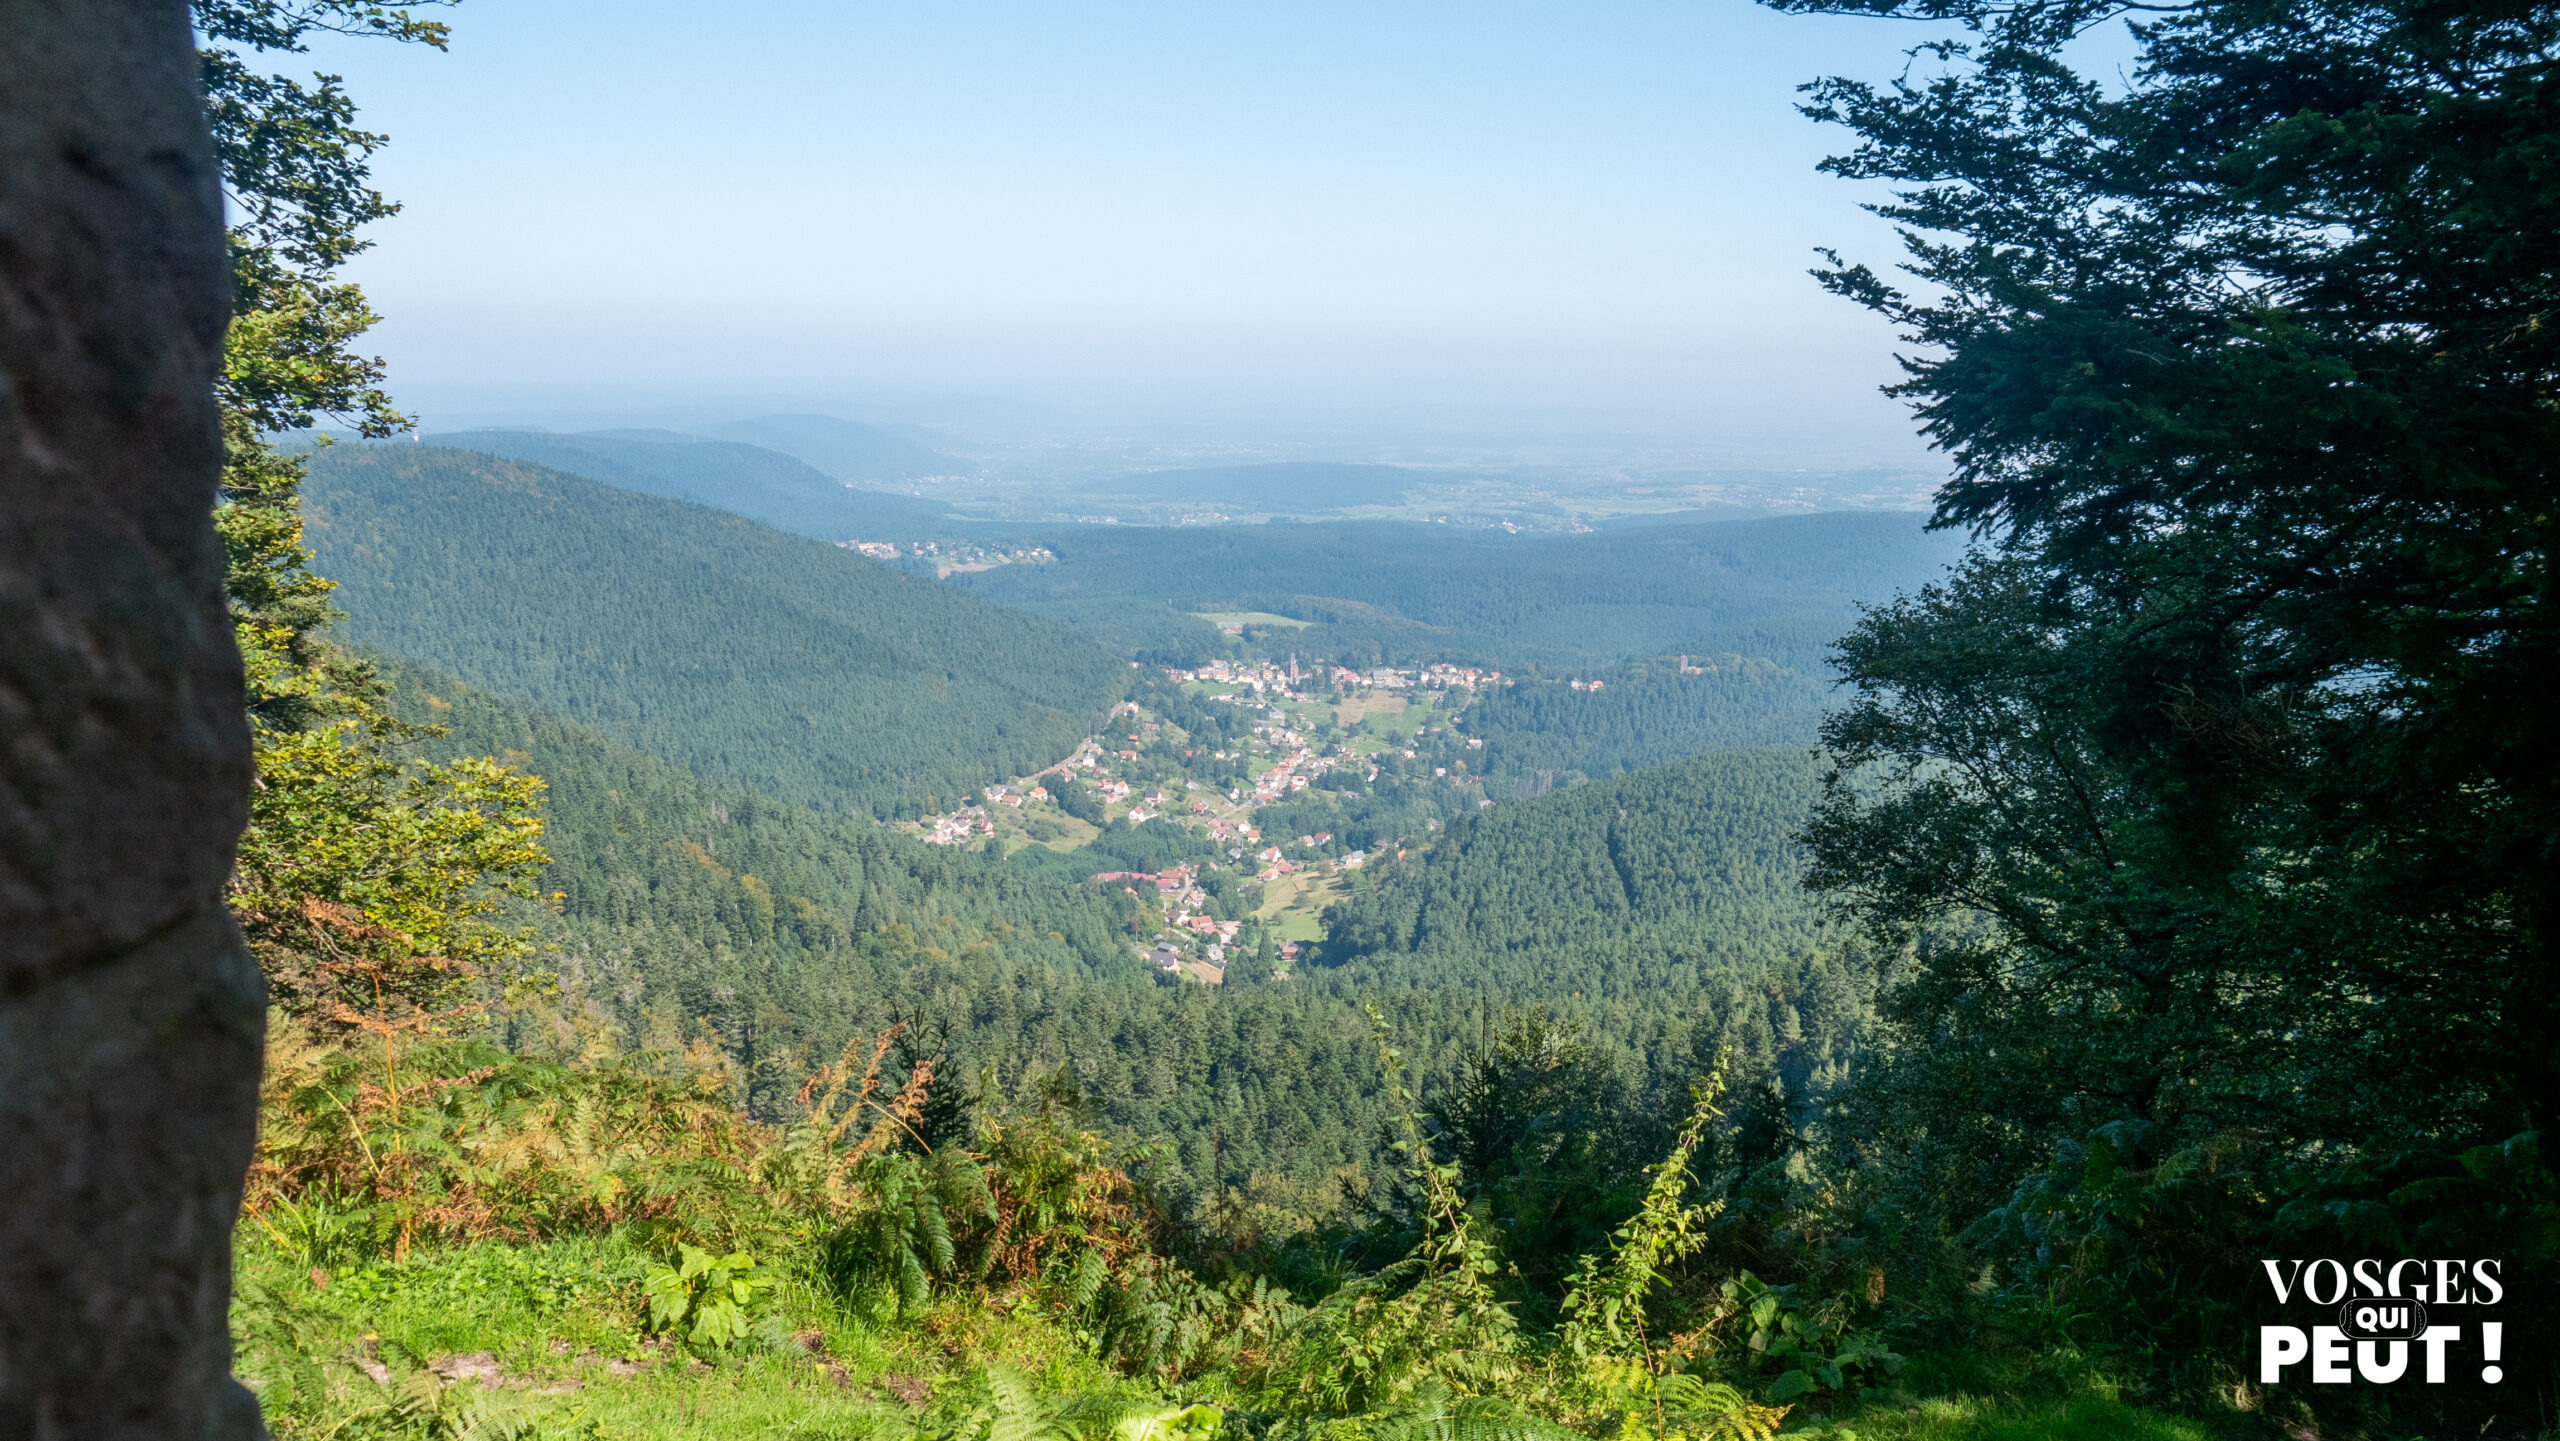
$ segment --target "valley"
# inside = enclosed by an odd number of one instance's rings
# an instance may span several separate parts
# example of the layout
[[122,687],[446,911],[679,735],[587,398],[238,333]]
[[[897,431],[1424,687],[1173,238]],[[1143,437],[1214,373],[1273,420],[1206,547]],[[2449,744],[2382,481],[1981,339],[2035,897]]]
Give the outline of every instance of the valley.
[[0,908],[32,941],[0,990],[17,1236],[0,1278],[0,1432],[352,1441],[2551,1441],[2560,1200],[2546,1132],[2560,1100],[2550,615],[2560,329],[2549,325],[2560,22],[2550,7],[1796,1],[1749,7],[654,8],[201,0],[136,8],[35,5],[9,48],[11,318],[0,418],[14,495]]
[[1122,867],[1126,838],[1186,857],[1166,872],[1101,868],[1089,878],[1137,897],[1139,884],[1157,884],[1162,923],[1137,948],[1157,967],[1217,985],[1247,920],[1278,939],[1278,976],[1289,976],[1301,944],[1322,938],[1324,910],[1348,895],[1362,868],[1434,833],[1450,818],[1493,804],[1467,765],[1484,743],[1463,733],[1466,705],[1478,688],[1502,685],[1500,674],[1447,666],[1408,672],[1331,667],[1318,658],[1307,665],[1214,661],[1197,670],[1160,668],[1161,683],[1114,711],[1107,731],[1088,738],[1055,767],[989,786],[969,805],[898,826],[935,845],[990,845],[1046,872],[1063,876],[1078,858]]
[[[750,1114],[787,1117],[787,1092],[854,1037],[898,1022],[945,1035],[955,1073],[984,1074],[982,1096],[1067,1066],[1113,1134],[1171,1144],[1167,1183],[1188,1190],[1219,1170],[1318,1188],[1347,1165],[1379,1185],[1374,1096],[1357,1072],[1294,1070],[1314,1092],[1269,1091],[1256,1054],[1315,1018],[1346,1045],[1372,995],[1417,1028],[1415,1053],[1423,1077],[1447,1074],[1470,1027],[1512,1006],[1555,1005],[1648,1088],[1676,1092],[1693,1030],[1727,1023],[1674,997],[1719,994],[1810,945],[1709,921],[1710,958],[1664,974],[1648,1019],[1607,999],[1629,995],[1628,958],[1507,973],[1494,991],[1423,957],[1392,961],[1367,930],[1344,929],[1434,882],[1431,862],[1516,809],[1551,816],[1605,778],[1714,749],[1724,738],[1810,740],[1813,709],[1723,704],[1796,682],[1774,664],[1675,657],[1585,676],[1475,663],[1331,655],[1295,644],[1323,627],[1241,625],[1216,653],[1174,663],[1119,659],[1038,616],[815,540],[795,539],[650,491],[603,485],[519,460],[420,446],[333,448],[315,466],[309,512],[316,563],[338,577],[347,635],[386,654],[403,713],[447,729],[432,754],[510,757],[546,781],[555,911],[525,913],[547,940],[560,999],[513,1013],[518,1047],[563,1034],[608,1037],[611,1050],[707,1046]],[[1206,1003],[1226,1039],[1146,1084],[1141,1036]],[[1738,843],[1782,853],[1798,811],[1752,812]],[[1652,725],[1631,699],[1679,712],[1689,728]],[[712,451],[714,474],[732,474],[735,455]]]
[[[777,801],[874,817],[928,844],[981,850],[1046,883],[1111,891],[1130,910],[1122,952],[1162,973],[1219,985],[1240,956],[1281,980],[1327,948],[1327,913],[1377,885],[1399,859],[1478,811],[1725,745],[1811,740],[1819,684],[1768,660],[1681,655],[1557,675],[1540,664],[1541,647],[1503,639],[1515,670],[1481,663],[1475,651],[1326,654],[1344,627],[1243,610],[1205,612],[1217,654],[1119,661],[1032,614],[971,599],[895,564],[708,517],[675,497],[700,494],[753,511],[734,477],[788,473],[789,460],[741,444],[520,436],[523,447],[631,481],[646,456],[645,489],[606,484],[486,453],[417,446],[334,448],[318,457],[309,511],[317,563],[338,576],[351,637]],[[1783,614],[1804,540],[1786,530],[1718,535],[1717,569],[1771,579],[1748,604]],[[1797,604],[1833,605],[1829,578]]]
[[843,813],[918,814],[999,776],[1039,768],[1064,753],[1125,690],[1127,664],[1047,623],[1010,613],[920,577],[723,512],[524,463],[428,446],[335,446],[319,453],[309,500],[309,536],[319,564],[336,583],[352,641],[475,680],[698,769],[780,798]]
[[[1501,1304],[1536,1314],[1577,1294],[1560,1257],[1586,1255],[1651,1158],[1696,1146],[1720,1168],[1704,1190],[1735,1218],[1708,1242],[1729,1274],[1792,1265],[1784,1217],[1822,1205],[1804,1159],[1888,1042],[1890,955],[1807,893],[1827,761],[1813,744],[1835,702],[1808,642],[1884,585],[1931,576],[1940,551],[1899,521],[1754,522],[1626,538],[1574,534],[1413,546],[1390,530],[1285,526],[1243,538],[1198,528],[851,546],[759,523],[772,495],[738,479],[791,473],[732,447],[631,438],[654,452],[617,482],[598,448],[524,445],[606,479],[486,452],[413,445],[330,447],[312,463],[306,532],[347,613],[340,632],[373,654],[417,767],[499,764],[540,782],[541,890],[484,902],[522,958],[422,1060],[440,1086],[506,1073],[531,1096],[621,1085],[646,1106],[557,1145],[621,1147],[600,1196],[677,1194],[683,1231],[771,1250],[828,1203],[779,1180],[712,1186],[660,1165],[775,1177],[831,1161],[808,1127],[867,1125],[884,1186],[963,1164],[991,1186],[1129,1187],[1172,1240],[1110,1242],[1330,1305],[1407,1238],[1415,1186],[1462,1185],[1508,1265]],[[448,1354],[397,1310],[400,1289],[441,1273],[359,1243],[286,1243],[318,1279],[370,1256],[334,1300],[314,1278],[303,1313],[378,1316],[444,1370],[641,1407],[677,1353],[599,1298],[568,1370],[523,1349]],[[937,1404],[900,1316],[957,1326],[969,1312],[898,1299],[861,1260],[832,1300],[791,1303],[818,1328],[758,1345]],[[1252,1377],[1255,1365],[1118,1331],[1050,1380],[1090,1388],[1109,1375]],[[953,1233],[953,1262],[917,1262],[959,1298],[962,1246],[1036,1296],[1075,1252],[1062,1231],[1016,1262],[951,1195],[928,1212]],[[1729,1363],[1770,1407],[1806,1393],[1892,1416],[1902,1390]],[[638,1211],[604,1200],[611,1240],[563,1294],[606,1296],[641,1273]],[[438,1125],[498,1151],[525,1145],[526,1114],[449,1102]],[[801,1372],[775,1360],[752,1404],[797,1407]],[[1068,1309],[1156,1304],[1136,1272]],[[322,1226],[316,1179],[271,1213]],[[1253,589],[1278,564],[1332,596]],[[1695,1131],[1701,1085],[1725,1097],[1711,1132]],[[1451,1159],[1440,1183],[1409,1163],[1418,1145]],[[1236,1290],[1184,1303],[1228,1316]],[[1050,1346],[1047,1318],[1006,1347]],[[1077,1226],[1136,1225],[1108,1206]]]
[[[446,448],[521,459],[610,486],[713,506],[813,540],[870,547],[873,557],[1065,625],[1121,655],[1186,666],[1225,654],[1232,639],[1262,658],[1284,658],[1292,647],[1357,668],[1449,663],[1565,672],[1688,654],[1762,660],[1813,677],[1858,603],[1937,579],[1962,544],[1926,530],[1909,509],[1785,514],[1684,511],[1643,524],[1547,533],[1372,519],[1188,525],[1026,523],[966,518],[931,498],[861,488],[793,457],[739,441],[693,440],[679,434],[468,432],[435,437]],[[1289,468],[1255,483],[1286,487]]]

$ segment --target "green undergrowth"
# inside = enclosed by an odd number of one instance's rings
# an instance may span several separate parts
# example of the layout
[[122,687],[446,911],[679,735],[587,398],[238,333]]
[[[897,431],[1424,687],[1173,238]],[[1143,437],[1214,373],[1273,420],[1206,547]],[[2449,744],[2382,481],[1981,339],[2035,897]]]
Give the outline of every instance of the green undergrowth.
[[284,1016],[271,1031],[265,1118],[238,1245],[234,1321],[239,1373],[257,1388],[278,1441],[493,1441],[532,1437],[833,1436],[989,1441],[1765,1441],[1781,1433],[1841,1437],[2202,1436],[2047,1368],[2033,1385],[1975,1385],[2040,1403],[1928,1396],[1930,1379],[1999,1371],[1896,1354],[1898,1342],[1847,1303],[1702,1264],[1725,1201],[1701,1197],[1695,1158],[1723,1114],[1712,1082],[1619,1221],[1579,1252],[1543,1309],[1428,1132],[1382,1017],[1371,1016],[1406,1169],[1397,1217],[1367,1263],[1305,1255],[1311,1235],[1274,1247],[1183,1228],[1053,1087],[981,1109],[962,1137],[923,1150],[936,1121],[929,1063],[896,1080],[893,1030],[812,1076],[794,1125],[768,1127],[729,1110],[672,1058],[570,1069],[425,1037],[331,1040]]
[[[239,1371],[260,1393],[276,1438],[394,1439],[768,1437],[799,1441],[997,1440],[1006,1419],[996,1392],[1009,1378],[1027,1385],[1039,1409],[1118,1417],[1093,1439],[1198,1404],[1218,1408],[1219,1434],[1240,1441],[1388,1441],[1409,1429],[1390,1418],[1344,1418],[1312,1427],[1250,1410],[1230,1377],[1217,1373],[1172,1388],[1121,1377],[1093,1354],[1092,1338],[1031,1295],[955,1294],[885,1327],[846,1312],[804,1276],[783,1281],[739,1345],[698,1353],[651,1333],[642,1285],[659,1257],[627,1235],[520,1244],[493,1241],[417,1251],[403,1264],[376,1259],[331,1270],[251,1226],[241,1237],[234,1311]],[[2193,1422],[2126,1405],[2101,1389],[2035,1402],[1972,1396],[1877,1400],[1828,1417],[1790,1416],[1779,1435],[1859,1441],[2204,1441],[2215,1433]],[[1080,1432],[1072,1416],[1049,1418],[1067,1429],[1032,1432],[1059,1440]],[[1464,1441],[1451,1421],[1431,1430],[1442,1441]],[[1508,1441],[1537,1441],[1542,1428],[1516,1430]]]
[[2092,1393],[2036,1403],[1971,1396],[1934,1398],[1902,1406],[1870,1405],[1833,1424],[1816,1425],[1788,1435],[1830,1436],[1859,1441],[2204,1441],[2217,1433],[2190,1420],[2130,1406],[2107,1394]]
[[491,1241],[415,1252],[407,1262],[370,1261],[333,1272],[253,1231],[242,1235],[234,1313],[238,1372],[259,1392],[277,1441],[325,1437],[627,1437],[726,1436],[903,1438],[965,1430],[971,1410],[986,1406],[988,1366],[1011,1367],[1045,1395],[1119,1398],[1137,1406],[1156,1398],[1110,1372],[1071,1331],[1031,1307],[980,1296],[947,1297],[896,1327],[875,1327],[823,1298],[806,1277],[784,1281],[737,1345],[695,1350],[651,1332],[643,1279],[659,1259],[629,1236],[518,1244]]

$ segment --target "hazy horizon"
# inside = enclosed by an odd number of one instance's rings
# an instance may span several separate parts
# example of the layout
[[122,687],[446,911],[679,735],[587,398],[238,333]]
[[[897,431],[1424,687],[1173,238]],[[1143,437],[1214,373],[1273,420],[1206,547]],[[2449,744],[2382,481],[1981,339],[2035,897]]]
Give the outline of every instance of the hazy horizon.
[[388,133],[376,180],[403,207],[350,269],[385,318],[368,343],[389,361],[395,395],[436,429],[488,424],[675,425],[781,411],[938,425],[993,445],[1144,461],[1148,455],[1660,467],[1936,471],[1904,408],[1876,392],[1896,375],[1890,329],[1809,279],[1819,245],[1889,266],[1899,246],[1860,205],[1878,192],[1815,171],[1847,139],[1796,114],[1797,85],[1830,72],[1889,79],[1916,32],[1887,22],[1782,16],[1741,0],[1575,9],[1311,6],[1247,15],[1124,2],[1062,12],[995,2],[910,11],[794,0],[713,10],[662,2],[620,7],[609,29],[564,3],[457,9],[452,53],[331,40],[300,65],[344,74],[367,127]]

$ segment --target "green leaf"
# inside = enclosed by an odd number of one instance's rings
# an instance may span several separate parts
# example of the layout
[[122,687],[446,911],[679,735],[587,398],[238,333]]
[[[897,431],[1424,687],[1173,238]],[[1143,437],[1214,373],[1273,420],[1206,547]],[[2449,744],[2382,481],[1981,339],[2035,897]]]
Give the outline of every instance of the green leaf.
[[1764,1395],[1773,1402],[1783,1402],[1814,1390],[1814,1381],[1802,1371],[1790,1370],[1777,1377],[1764,1391]]

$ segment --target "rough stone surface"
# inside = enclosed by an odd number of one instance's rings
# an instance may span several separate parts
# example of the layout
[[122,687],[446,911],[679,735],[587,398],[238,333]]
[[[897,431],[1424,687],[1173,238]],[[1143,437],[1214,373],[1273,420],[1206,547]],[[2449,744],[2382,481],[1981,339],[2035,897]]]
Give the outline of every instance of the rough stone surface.
[[255,1402],[228,1377],[229,1237],[254,1132],[262,990],[221,902],[251,776],[238,662],[223,610],[220,554],[209,520],[221,454],[210,386],[229,299],[218,191],[183,0],[0,0],[0,1438],[189,1437],[256,1433]]

